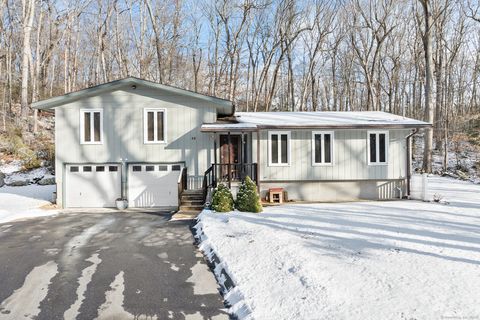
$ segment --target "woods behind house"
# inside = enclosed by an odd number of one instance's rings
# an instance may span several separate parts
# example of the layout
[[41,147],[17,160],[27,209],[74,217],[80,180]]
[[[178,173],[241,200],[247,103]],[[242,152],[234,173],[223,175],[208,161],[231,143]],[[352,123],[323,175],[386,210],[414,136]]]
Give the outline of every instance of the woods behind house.
[[446,150],[450,139],[457,139],[460,134],[473,141],[478,141],[478,128],[480,124],[480,4],[475,0],[242,0],[171,0],[165,1],[143,0],[0,0],[0,128],[4,142],[20,127],[41,136],[45,123],[36,121],[38,115],[29,107],[32,102],[128,76],[134,76],[232,100],[240,111],[255,111],[379,110],[433,122],[433,131],[426,133],[426,148],[423,169],[431,172],[431,149]]

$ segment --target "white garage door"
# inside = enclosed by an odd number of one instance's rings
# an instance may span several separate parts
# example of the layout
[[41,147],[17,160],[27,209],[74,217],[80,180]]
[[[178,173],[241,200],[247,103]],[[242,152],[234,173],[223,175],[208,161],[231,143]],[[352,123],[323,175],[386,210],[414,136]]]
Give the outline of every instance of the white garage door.
[[181,171],[182,166],[178,164],[171,165],[161,164],[129,164],[128,169],[128,195],[129,207],[169,207],[178,206],[178,186],[177,182]]
[[66,165],[66,180],[65,187],[66,201],[66,207],[115,207],[115,200],[121,196],[121,167],[117,164],[83,164],[79,165]]

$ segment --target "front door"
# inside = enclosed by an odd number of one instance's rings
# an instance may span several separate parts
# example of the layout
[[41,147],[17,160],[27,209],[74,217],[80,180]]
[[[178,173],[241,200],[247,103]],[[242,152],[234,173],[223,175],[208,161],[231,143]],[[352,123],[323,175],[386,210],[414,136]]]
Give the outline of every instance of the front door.
[[242,142],[241,135],[230,135],[230,140],[228,135],[220,135],[220,160],[221,168],[220,173],[222,178],[228,178],[229,170],[232,176],[232,180],[239,179],[239,165],[242,160]]

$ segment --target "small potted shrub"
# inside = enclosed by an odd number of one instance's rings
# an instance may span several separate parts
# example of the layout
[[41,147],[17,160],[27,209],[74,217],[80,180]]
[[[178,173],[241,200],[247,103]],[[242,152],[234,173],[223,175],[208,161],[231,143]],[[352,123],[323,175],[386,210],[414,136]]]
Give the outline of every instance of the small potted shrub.
[[127,199],[123,198],[117,198],[115,202],[118,210],[124,210],[128,207],[128,203]]

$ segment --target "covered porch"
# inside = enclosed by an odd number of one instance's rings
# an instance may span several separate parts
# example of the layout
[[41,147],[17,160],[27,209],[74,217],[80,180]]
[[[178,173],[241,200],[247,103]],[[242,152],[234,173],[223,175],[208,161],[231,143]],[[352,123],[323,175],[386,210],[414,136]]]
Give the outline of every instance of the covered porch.
[[205,198],[209,189],[215,187],[220,183],[225,185],[230,188],[236,186],[240,183],[248,176],[259,186],[259,181],[258,177],[260,176],[258,163],[259,152],[253,152],[253,134],[257,135],[256,141],[259,141],[258,136],[258,131],[254,128],[237,126],[236,127],[229,123],[224,126],[217,123],[215,124],[202,126],[202,132],[208,133],[213,135],[214,147],[214,157],[213,162],[209,168],[204,173],[202,189],[204,190]]

